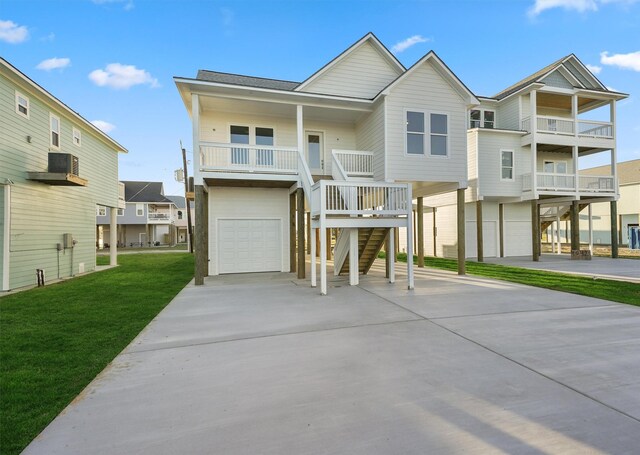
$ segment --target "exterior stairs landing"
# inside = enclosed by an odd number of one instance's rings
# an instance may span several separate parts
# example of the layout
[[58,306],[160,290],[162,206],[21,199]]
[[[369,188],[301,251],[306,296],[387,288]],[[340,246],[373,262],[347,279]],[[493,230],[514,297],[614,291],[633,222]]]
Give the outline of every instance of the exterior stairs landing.
[[[383,245],[388,234],[389,228],[358,228],[358,258],[359,256],[358,266],[360,274],[366,274],[370,269]],[[349,254],[348,252],[340,268],[340,275],[349,274]],[[341,230],[339,236],[348,236],[349,234],[347,230]]]

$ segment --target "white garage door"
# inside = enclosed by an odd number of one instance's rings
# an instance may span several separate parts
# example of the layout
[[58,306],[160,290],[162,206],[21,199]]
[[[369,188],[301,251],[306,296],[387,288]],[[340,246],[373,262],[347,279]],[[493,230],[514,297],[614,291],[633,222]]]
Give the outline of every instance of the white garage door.
[[282,247],[281,220],[265,219],[218,219],[218,249],[219,273],[232,273],[278,271],[282,270]]
[[504,252],[505,256],[526,256],[532,254],[531,226],[529,221],[505,221],[504,231]]
[[[497,221],[483,221],[483,251],[484,257],[498,257],[497,238]],[[477,242],[476,221],[467,221],[466,224],[465,242],[466,254],[467,257],[477,257]]]

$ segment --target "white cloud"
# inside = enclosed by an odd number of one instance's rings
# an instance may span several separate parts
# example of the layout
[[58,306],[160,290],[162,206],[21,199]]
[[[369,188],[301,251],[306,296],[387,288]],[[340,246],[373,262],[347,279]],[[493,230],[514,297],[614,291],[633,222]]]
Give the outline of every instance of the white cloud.
[[126,11],[130,11],[134,8],[134,4],[133,0],[93,0],[91,1],[95,4],[101,5],[106,4],[113,4],[124,3],[124,7],[122,8]]
[[626,54],[614,54],[609,56],[607,51],[600,53],[600,63],[604,65],[608,65],[615,66],[621,69],[627,69],[635,71],[640,73],[640,51],[633,52]]
[[596,65],[586,64],[587,69],[594,74],[598,74],[601,72],[602,68],[602,67]]
[[62,69],[70,65],[71,62],[69,58],[58,58],[54,57],[49,59],[44,60],[37,65],[36,68],[41,70],[50,71],[54,69]]
[[391,49],[393,53],[400,53],[413,46],[416,44],[430,41],[431,40],[420,35],[415,35],[406,39],[395,44]]
[[0,20],[0,41],[4,41],[8,43],[15,44],[20,43],[26,40],[29,36],[29,32],[26,26],[21,26],[9,20],[7,21]]
[[568,10],[574,10],[582,13],[589,11],[597,11],[599,4],[608,4],[615,3],[629,5],[638,2],[639,0],[535,0],[534,4],[528,11],[529,16],[533,17],[548,9],[561,8]]
[[40,41],[47,42],[53,42],[55,39],[55,33],[52,32],[47,35],[41,38],[40,37]]
[[154,89],[160,86],[157,80],[150,75],[146,70],[139,69],[132,65],[125,65],[118,63],[110,63],[103,69],[96,69],[89,74],[89,79],[99,86],[107,86],[116,89],[127,89],[135,85],[148,84]]
[[115,125],[112,124],[108,122],[101,120],[94,120],[90,122],[105,133],[109,133],[115,129]]

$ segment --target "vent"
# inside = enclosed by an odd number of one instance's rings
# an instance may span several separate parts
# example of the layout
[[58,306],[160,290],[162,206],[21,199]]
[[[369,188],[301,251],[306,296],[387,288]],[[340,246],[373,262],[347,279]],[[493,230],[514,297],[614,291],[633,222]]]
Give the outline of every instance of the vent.
[[79,158],[73,155],[66,153],[48,153],[48,172],[53,173],[61,173],[70,174],[78,176],[79,174]]

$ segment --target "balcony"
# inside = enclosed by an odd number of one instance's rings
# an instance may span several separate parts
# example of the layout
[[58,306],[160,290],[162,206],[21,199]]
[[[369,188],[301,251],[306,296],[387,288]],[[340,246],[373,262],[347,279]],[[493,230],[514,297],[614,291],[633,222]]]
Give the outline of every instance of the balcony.
[[373,152],[367,151],[337,150],[332,150],[333,160],[333,164],[334,170],[339,170],[342,176],[341,180],[352,177],[359,178],[373,178],[373,159],[374,155]]
[[[544,134],[551,134],[561,136],[577,136],[578,138],[609,139],[613,139],[613,124],[609,122],[582,120],[575,121],[565,117],[536,116],[535,120],[536,132]],[[532,132],[530,116],[521,120],[521,128],[523,131]]]
[[260,145],[237,144],[201,142],[200,153],[200,169],[204,172],[249,173],[272,174],[289,174],[294,175],[298,173],[298,152],[296,147],[279,147]]
[[[536,173],[536,186],[535,190],[540,194],[572,195],[577,193],[580,195],[616,195],[616,189],[615,178],[612,176],[604,176],[578,175],[578,185],[576,189],[576,178],[575,174]],[[532,192],[532,174],[523,174],[523,192]]]
[[149,212],[147,218],[149,223],[151,224],[155,223],[160,224],[165,224],[169,222],[170,220],[170,215],[169,213],[153,212]]

